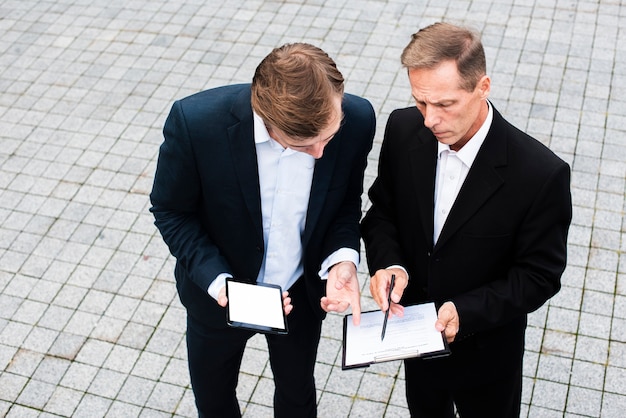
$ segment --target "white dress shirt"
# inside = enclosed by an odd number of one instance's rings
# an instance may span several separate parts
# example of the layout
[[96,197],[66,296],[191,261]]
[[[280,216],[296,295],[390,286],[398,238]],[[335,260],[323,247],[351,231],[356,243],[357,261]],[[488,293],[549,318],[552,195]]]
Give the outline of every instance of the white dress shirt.
[[[262,222],[265,251],[263,262],[256,281],[280,285],[283,290],[288,290],[303,273],[303,259],[302,236],[304,232],[315,161],[314,157],[306,153],[284,148],[271,137],[262,119],[254,112],[254,135],[256,147],[261,199]],[[359,255],[355,249],[342,248],[330,255],[322,264],[319,274],[322,279],[326,279],[331,266],[342,261],[351,261],[358,267]],[[225,284],[225,279],[231,274],[221,273],[208,289],[210,295],[217,299],[219,291]]]
[[265,249],[264,259],[256,281],[278,285],[287,290],[303,273],[301,237],[304,231],[315,161],[311,155],[286,148],[271,138],[262,120],[255,113],[255,135],[259,180],[261,191],[261,203]]
[[454,203],[480,148],[484,141],[491,125],[493,117],[493,111],[489,102],[487,102],[489,109],[487,117],[481,127],[471,139],[458,151],[452,151],[448,145],[438,142],[438,152],[435,185],[434,210],[434,227],[433,242],[436,243]]

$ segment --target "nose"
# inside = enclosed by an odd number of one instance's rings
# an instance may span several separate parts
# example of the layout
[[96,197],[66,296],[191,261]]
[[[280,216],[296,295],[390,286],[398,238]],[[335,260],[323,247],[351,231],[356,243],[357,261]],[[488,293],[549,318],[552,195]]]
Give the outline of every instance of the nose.
[[322,157],[324,149],[327,143],[323,141],[321,141],[317,143],[312,145],[307,149],[307,153],[312,156],[316,159],[318,159]]
[[427,128],[432,129],[439,121],[438,113],[435,108],[431,106],[426,106],[423,111],[424,123]]

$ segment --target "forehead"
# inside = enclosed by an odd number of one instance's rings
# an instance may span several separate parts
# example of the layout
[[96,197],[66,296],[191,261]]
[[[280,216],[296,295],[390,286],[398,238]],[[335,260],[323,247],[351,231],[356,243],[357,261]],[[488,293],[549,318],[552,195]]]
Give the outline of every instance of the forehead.
[[433,68],[413,68],[408,70],[409,79],[414,96],[433,95],[444,95],[457,94],[462,91],[460,75],[459,75],[455,61],[446,61]]

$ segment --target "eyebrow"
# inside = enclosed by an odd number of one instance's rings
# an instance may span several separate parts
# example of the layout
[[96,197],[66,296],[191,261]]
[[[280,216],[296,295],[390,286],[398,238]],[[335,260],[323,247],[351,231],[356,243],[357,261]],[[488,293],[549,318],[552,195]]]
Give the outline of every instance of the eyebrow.
[[421,100],[417,99],[413,94],[412,97],[417,103],[428,103],[436,105],[447,104],[454,103],[458,100],[454,99],[448,99],[444,98],[440,100],[436,101],[431,101]]
[[[345,119],[345,115],[342,115],[342,119],[338,128],[334,133],[330,135],[326,138],[319,141],[317,142],[326,142],[332,139],[342,128],[344,124]],[[290,145],[290,147],[295,148],[306,148],[311,146],[315,144],[311,144],[309,145]]]
[[337,130],[337,131],[328,137],[317,142],[313,144],[303,145],[290,145],[291,148],[306,148],[316,144],[319,142],[326,142],[330,140],[338,133],[340,129]]
[[340,124],[339,128],[332,134],[326,138],[322,140],[322,142],[327,141],[331,139],[341,130],[342,126],[342,124]]
[[345,123],[345,114],[342,110],[342,116],[337,130],[331,135],[322,141],[327,141],[331,139],[341,130]]

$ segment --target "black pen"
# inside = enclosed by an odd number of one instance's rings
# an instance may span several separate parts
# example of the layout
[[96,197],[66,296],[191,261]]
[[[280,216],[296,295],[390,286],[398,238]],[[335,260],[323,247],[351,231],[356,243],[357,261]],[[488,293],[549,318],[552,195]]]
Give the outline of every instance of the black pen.
[[386,312],[385,310],[385,313],[381,335],[381,340],[382,342],[385,336],[386,329],[391,303],[391,294],[393,290],[395,283],[395,274],[392,274],[390,286],[387,300],[388,302],[388,308]]

